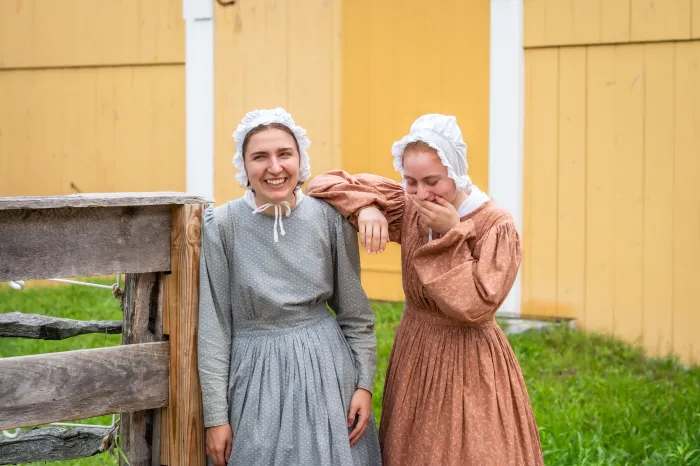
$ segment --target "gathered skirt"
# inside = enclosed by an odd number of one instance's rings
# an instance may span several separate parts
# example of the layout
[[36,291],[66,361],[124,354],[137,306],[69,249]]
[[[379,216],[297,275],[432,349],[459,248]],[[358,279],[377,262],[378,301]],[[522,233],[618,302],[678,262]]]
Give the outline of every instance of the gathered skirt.
[[460,323],[439,314],[421,309],[407,307],[400,323],[389,364],[384,394],[380,437],[384,464],[392,466],[431,465],[476,465],[480,466],[543,465],[539,434],[521,370],[504,333],[494,321],[474,326]]
[[233,442],[229,465],[380,465],[381,461],[377,428],[373,416],[361,440],[351,447],[349,441],[348,415],[351,398],[356,389],[357,379],[353,356],[337,322],[330,313],[296,327],[267,330],[240,330],[235,332],[232,346],[229,391],[230,420],[233,433]]

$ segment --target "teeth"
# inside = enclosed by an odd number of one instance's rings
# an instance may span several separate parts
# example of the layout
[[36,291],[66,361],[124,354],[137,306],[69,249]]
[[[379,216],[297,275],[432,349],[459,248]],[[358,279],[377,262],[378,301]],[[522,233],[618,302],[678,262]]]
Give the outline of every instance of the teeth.
[[284,183],[285,180],[283,179],[281,180],[266,180],[267,183],[273,185],[279,185],[283,183]]

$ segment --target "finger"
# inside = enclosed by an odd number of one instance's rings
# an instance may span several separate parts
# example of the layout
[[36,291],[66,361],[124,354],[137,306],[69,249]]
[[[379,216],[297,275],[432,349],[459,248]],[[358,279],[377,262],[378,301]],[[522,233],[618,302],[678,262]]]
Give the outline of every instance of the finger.
[[348,427],[351,427],[355,422],[356,416],[358,412],[359,408],[359,405],[351,403],[350,409],[348,417]]
[[356,426],[353,430],[350,436],[350,441],[352,445],[361,437],[365,430],[369,420],[369,416],[363,414],[361,412]]
[[439,196],[436,196],[436,201],[443,207],[451,211],[455,211],[457,210],[452,203],[451,203],[445,199]]
[[422,204],[421,202],[414,198],[411,198],[414,205],[419,212],[420,213],[423,215],[427,215],[428,212]]
[[380,251],[379,250],[381,239],[381,227],[378,222],[373,223],[372,238],[372,253],[375,254]]
[[383,252],[387,244],[389,239],[388,230],[388,221],[387,223],[386,221],[381,223],[380,230],[380,248],[379,252]]
[[225,458],[224,459],[227,464],[228,462],[231,454],[232,448],[232,439],[231,439],[227,441],[225,451],[225,455],[224,453]]
[[[445,213],[446,208],[436,202],[430,202],[425,202],[424,206],[427,211],[434,215],[440,215]],[[436,201],[437,201],[438,198],[436,196]]]
[[366,247],[365,238],[366,221],[362,221],[358,226],[358,230],[360,235],[360,241],[363,247]]
[[350,441],[351,446],[354,446],[362,437],[366,430],[366,425],[367,427],[366,423],[365,425],[361,430],[357,429],[356,428],[357,433],[354,438]]
[[225,462],[223,456],[223,451],[216,451],[213,460],[214,460],[215,466],[225,466]]

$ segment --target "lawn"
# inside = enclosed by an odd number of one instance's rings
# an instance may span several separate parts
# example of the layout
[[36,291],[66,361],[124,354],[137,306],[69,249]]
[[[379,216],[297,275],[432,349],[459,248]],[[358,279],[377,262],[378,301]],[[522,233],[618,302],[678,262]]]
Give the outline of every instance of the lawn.
[[[639,349],[609,338],[580,332],[561,326],[543,332],[533,331],[509,337],[524,374],[540,431],[546,465],[700,465],[700,368],[684,369],[671,360],[647,360]],[[117,302],[108,290],[73,286],[15,291],[3,284],[0,288],[0,313],[17,311],[83,319],[120,319],[120,312]],[[372,304],[377,315],[378,363],[373,404],[377,418],[381,418],[381,400],[384,378],[394,333],[401,315],[401,304],[376,302]],[[119,343],[120,336],[87,335],[57,342],[0,338],[0,357],[114,345]],[[49,465],[82,465],[117,464],[117,459],[104,455],[96,458],[65,462],[39,463]],[[112,418],[107,416],[90,421],[108,424]]]

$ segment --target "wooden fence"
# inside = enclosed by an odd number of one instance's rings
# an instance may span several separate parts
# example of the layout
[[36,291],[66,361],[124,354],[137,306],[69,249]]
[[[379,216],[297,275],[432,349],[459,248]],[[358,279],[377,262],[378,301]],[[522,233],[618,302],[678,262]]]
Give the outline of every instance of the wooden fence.
[[[115,290],[123,312],[123,321],[80,321],[17,313],[0,315],[0,337],[18,337],[56,340],[87,333],[122,333],[122,346],[0,359],[0,430],[120,413],[119,430],[130,466],[153,465],[205,465],[201,396],[197,371],[196,350],[202,210],[209,200],[177,193],[132,193],[39,197],[0,198],[0,281],[117,274],[126,273],[124,290]],[[0,464],[69,459],[94,455],[106,450],[117,435],[105,428],[72,428],[44,427],[21,431],[15,439],[0,435]]]

